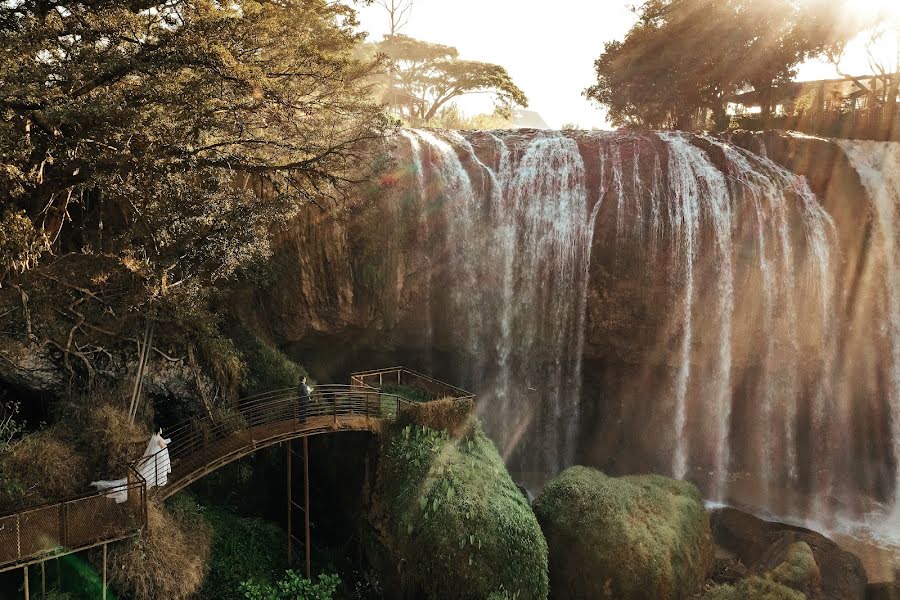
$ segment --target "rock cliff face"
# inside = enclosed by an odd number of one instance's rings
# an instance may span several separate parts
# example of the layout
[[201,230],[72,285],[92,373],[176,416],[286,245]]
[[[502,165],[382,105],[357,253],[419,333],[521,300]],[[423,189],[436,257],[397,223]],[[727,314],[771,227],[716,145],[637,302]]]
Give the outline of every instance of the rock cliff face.
[[848,149],[832,141],[786,135],[737,135],[727,140],[677,134],[519,131],[465,134],[406,130],[397,136],[395,170],[381,182],[388,193],[366,203],[348,223],[328,222],[311,211],[281,233],[280,274],[271,286],[240,300],[241,318],[294,352],[322,379],[354,369],[400,361],[457,381],[479,393],[485,426],[518,477],[536,483],[577,461],[620,473],[651,470],[691,479],[708,497],[795,516],[857,515],[893,498],[896,474],[891,424],[896,411],[896,333],[891,309],[893,216],[882,214]]

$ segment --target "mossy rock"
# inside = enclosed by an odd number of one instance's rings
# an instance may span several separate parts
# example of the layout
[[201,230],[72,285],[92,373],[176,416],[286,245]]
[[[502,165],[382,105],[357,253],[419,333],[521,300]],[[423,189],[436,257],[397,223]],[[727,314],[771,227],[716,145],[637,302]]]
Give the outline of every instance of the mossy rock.
[[770,573],[771,580],[796,590],[806,593],[818,590],[821,586],[821,574],[812,550],[806,542],[795,542],[788,548],[785,560]]
[[806,596],[802,593],[764,577],[755,576],[743,580],[734,585],[723,585],[714,587],[705,593],[700,600],[806,600]]
[[495,447],[474,418],[466,436],[454,438],[448,432],[412,425],[399,429],[386,439],[378,477],[378,503],[383,507],[385,524],[379,528],[387,533],[386,544],[396,556],[406,591],[418,590],[433,599],[490,598],[545,599],[548,591],[547,546],[533,512],[515,485]]
[[646,600],[687,598],[698,592],[713,563],[713,551],[708,517],[698,490],[691,484],[654,475],[614,478],[587,467],[572,467],[550,482],[532,505],[547,539],[550,555],[551,595],[555,600],[573,598],[614,598],[618,600]]

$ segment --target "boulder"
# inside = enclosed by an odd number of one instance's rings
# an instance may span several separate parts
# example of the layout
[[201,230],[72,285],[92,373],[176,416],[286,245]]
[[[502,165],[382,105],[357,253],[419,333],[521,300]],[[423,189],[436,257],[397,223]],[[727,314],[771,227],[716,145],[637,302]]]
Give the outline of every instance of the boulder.
[[614,478],[587,467],[572,467],[550,482],[532,505],[548,542],[551,595],[554,599],[613,598],[620,600],[687,599],[696,594],[712,567],[713,553],[708,518],[699,493],[692,484],[654,475]]
[[413,424],[385,434],[376,474],[376,491],[369,519],[398,568],[401,589],[390,597],[414,597],[418,593],[433,600],[450,600],[476,598],[516,598],[520,600],[545,600],[547,596],[547,546],[535,516],[524,497],[511,478],[496,448],[473,417],[465,435],[456,438],[446,431]]
[[[864,600],[866,592],[866,573],[860,560],[854,555],[841,549],[836,543],[821,534],[807,529],[779,523],[766,521],[733,508],[722,508],[711,512],[712,535],[715,542],[749,567],[751,574],[765,574],[778,571],[782,564],[796,559],[797,543],[805,543],[811,551],[821,577],[819,589],[807,589],[807,595],[812,600]],[[796,554],[790,557],[793,548]]]

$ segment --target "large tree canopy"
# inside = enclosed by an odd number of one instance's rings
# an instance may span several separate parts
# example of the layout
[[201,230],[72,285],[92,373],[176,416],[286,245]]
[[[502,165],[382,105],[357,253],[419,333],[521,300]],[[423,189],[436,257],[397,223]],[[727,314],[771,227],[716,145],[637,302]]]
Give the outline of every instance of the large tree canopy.
[[459,59],[457,48],[422,41],[403,35],[389,35],[377,46],[377,50],[388,57],[390,64],[389,76],[384,97],[386,104],[411,121],[417,123],[429,123],[438,112],[454,99],[467,94],[478,93],[494,94],[496,109],[505,115],[515,106],[527,107],[527,99],[523,91],[515,84],[505,68],[495,64]]
[[792,78],[799,63],[846,38],[852,28],[834,2],[822,0],[648,0],[638,10],[638,21],[623,40],[607,43],[604,52],[595,63],[598,81],[585,91],[585,95],[605,105],[614,124],[657,128],[686,127],[696,117],[710,111],[719,127],[724,124],[726,97],[749,85],[763,93]]
[[231,275],[242,263],[267,251],[267,229],[306,202],[337,212],[352,183],[366,176],[369,142],[380,137],[386,121],[372,99],[370,86],[377,63],[356,61],[351,54],[359,42],[354,10],[330,0],[129,0],[10,0],[0,4],[0,216],[0,279],[11,270],[28,268],[46,248],[128,254],[145,264],[156,281],[213,280]]

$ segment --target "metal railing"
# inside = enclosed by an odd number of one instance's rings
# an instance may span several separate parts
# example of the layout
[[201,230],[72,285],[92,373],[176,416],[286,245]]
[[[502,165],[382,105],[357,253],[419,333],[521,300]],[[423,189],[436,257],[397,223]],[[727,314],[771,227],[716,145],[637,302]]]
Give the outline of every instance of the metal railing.
[[[121,486],[27,509],[0,517],[0,572],[56,556],[75,552],[133,536],[147,526],[147,496],[152,493],[161,498],[170,496],[211,471],[260,449],[293,438],[342,429],[376,430],[382,422],[395,420],[403,411],[417,403],[381,389],[389,383],[421,389],[436,398],[475,399],[471,393],[399,366],[388,370],[354,373],[350,385],[322,385],[315,388],[309,397],[300,397],[296,387],[276,390],[241,399],[236,409],[189,419],[164,431],[163,436],[172,440],[165,449],[138,460],[129,469],[127,483]],[[127,494],[126,502],[118,503],[112,499],[123,491]]]
[[394,367],[385,369],[356,372],[351,375],[351,383],[359,389],[376,389],[381,390],[392,385],[411,388],[422,391],[436,399],[449,398],[464,400],[475,400],[475,394],[404,367]]
[[[0,517],[0,571],[5,571],[55,556],[87,549],[105,543],[129,537],[139,532],[146,524],[146,486],[140,476],[131,471],[126,484],[101,492],[91,493],[35,507]],[[127,500],[118,504],[109,496],[125,492]]]
[[[148,487],[157,489],[156,495],[167,497],[207,473],[260,448],[294,437],[324,432],[343,426],[361,430],[372,430],[382,421],[395,419],[404,408],[415,403],[404,398],[369,387],[330,384],[316,387],[309,398],[300,398],[297,388],[286,388],[244,398],[233,412],[219,413],[214,420],[208,416],[192,419],[163,431],[164,436],[173,440],[167,448],[139,461],[135,468],[148,478]],[[167,477],[167,462],[172,474]]]

